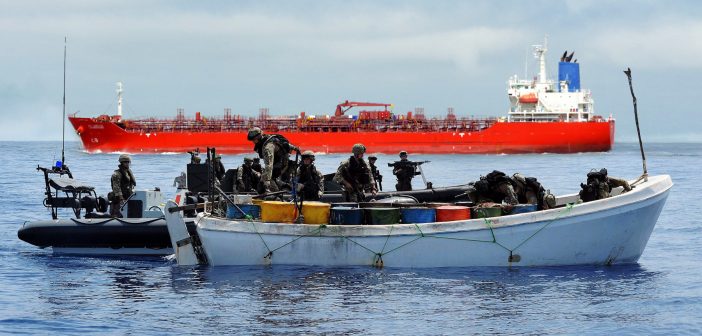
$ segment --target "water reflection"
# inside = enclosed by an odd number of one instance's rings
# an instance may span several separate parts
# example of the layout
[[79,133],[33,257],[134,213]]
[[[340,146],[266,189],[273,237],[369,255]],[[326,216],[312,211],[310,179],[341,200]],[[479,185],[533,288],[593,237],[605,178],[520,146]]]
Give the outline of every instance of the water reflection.
[[421,269],[417,270],[395,269],[375,269],[367,267],[331,268],[282,266],[264,267],[206,267],[186,268],[174,266],[171,272],[172,288],[179,293],[210,293],[211,297],[199,295],[206,305],[223,309],[243,304],[237,312],[243,320],[252,322],[247,327],[249,331],[291,331],[301,332],[324,331],[338,333],[365,333],[377,331],[374,327],[390,327],[393,320],[411,318],[411,323],[423,323],[436,326],[436,317],[447,321],[439,326],[440,330],[450,331],[452,325],[471,322],[488,332],[497,323],[526,324],[525,328],[539,330],[538,325],[531,325],[534,315],[580,311],[575,315],[584,320],[596,319],[614,322],[623,319],[652,320],[654,316],[640,317],[634,311],[616,314],[598,312],[599,308],[615,302],[645,299],[647,289],[655,290],[660,273],[649,271],[638,265],[611,267],[501,268]]

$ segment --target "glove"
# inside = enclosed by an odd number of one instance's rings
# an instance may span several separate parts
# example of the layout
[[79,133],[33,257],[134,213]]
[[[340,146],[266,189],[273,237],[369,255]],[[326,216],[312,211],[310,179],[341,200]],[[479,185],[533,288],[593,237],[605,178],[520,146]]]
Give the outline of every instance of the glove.
[[318,197],[321,199],[323,195],[323,192],[321,191],[318,192]]
[[304,185],[299,183],[296,186],[296,192],[299,193],[304,189]]

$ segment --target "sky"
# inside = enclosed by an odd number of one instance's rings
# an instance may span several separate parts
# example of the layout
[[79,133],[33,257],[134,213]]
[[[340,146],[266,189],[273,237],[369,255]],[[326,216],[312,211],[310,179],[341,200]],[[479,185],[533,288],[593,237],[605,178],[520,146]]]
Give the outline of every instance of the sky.
[[[632,68],[643,141],[670,142],[702,142],[702,123],[695,105],[702,92],[696,84],[702,77],[702,1],[352,1],[26,1],[0,0],[0,140],[61,140],[64,36],[67,40],[66,113],[87,116],[116,113],[116,81],[124,82],[124,113],[126,117],[173,117],[179,107],[188,115],[220,116],[227,107],[235,114],[255,116],[260,108],[269,108],[271,115],[332,114],[337,104],[346,100],[392,103],[397,114],[423,107],[428,116],[442,116],[451,106],[459,116],[504,116],[508,109],[506,80],[513,75],[533,77],[539,71],[530,47],[548,38],[547,70],[555,79],[558,59],[564,50],[573,51],[581,66],[581,87],[592,90],[597,114],[616,117],[616,142],[636,141],[632,99],[623,69]],[[66,140],[79,140],[67,122]]]

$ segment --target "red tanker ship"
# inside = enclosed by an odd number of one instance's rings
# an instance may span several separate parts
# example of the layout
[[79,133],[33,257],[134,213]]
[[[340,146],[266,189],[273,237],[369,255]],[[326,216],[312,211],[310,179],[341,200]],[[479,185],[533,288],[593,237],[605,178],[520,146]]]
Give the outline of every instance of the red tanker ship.
[[[249,127],[257,126],[268,132],[279,133],[304,150],[326,153],[348,153],[353,144],[361,142],[373,153],[394,153],[404,148],[416,153],[457,153],[461,154],[563,153],[610,151],[614,140],[614,120],[594,115],[591,91],[580,89],[579,63],[572,61],[573,54],[564,54],[560,61],[558,81],[547,80],[545,66],[545,46],[537,45],[534,52],[540,63],[540,74],[533,80],[521,80],[514,76],[508,82],[508,95],[510,102],[510,111],[506,117],[477,119],[456,116],[451,109],[445,118],[427,118],[421,108],[403,115],[392,114],[391,104],[354,102],[346,101],[338,105],[333,116],[308,116],[304,112],[294,116],[270,116],[267,109],[261,109],[258,117],[233,116],[228,108],[223,117],[216,118],[202,117],[198,111],[194,119],[185,117],[181,109],[175,119],[124,119],[121,114],[121,83],[118,83],[118,114],[113,116],[103,115],[95,118],[69,117],[87,152],[128,152],[132,153],[183,152],[196,148],[215,147],[221,153],[247,153],[252,151],[252,144],[245,139]],[[363,110],[355,114],[347,114],[352,107],[374,107],[374,110]]]

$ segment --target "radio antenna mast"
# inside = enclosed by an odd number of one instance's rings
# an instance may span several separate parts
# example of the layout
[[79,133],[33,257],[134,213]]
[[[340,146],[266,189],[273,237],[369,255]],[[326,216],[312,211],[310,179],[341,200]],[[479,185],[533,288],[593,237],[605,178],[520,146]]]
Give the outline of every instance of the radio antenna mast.
[[61,164],[61,168],[65,166],[65,131],[66,109],[66,57],[67,41],[67,37],[64,37],[64,56],[63,79],[63,115],[62,138],[62,143]]

